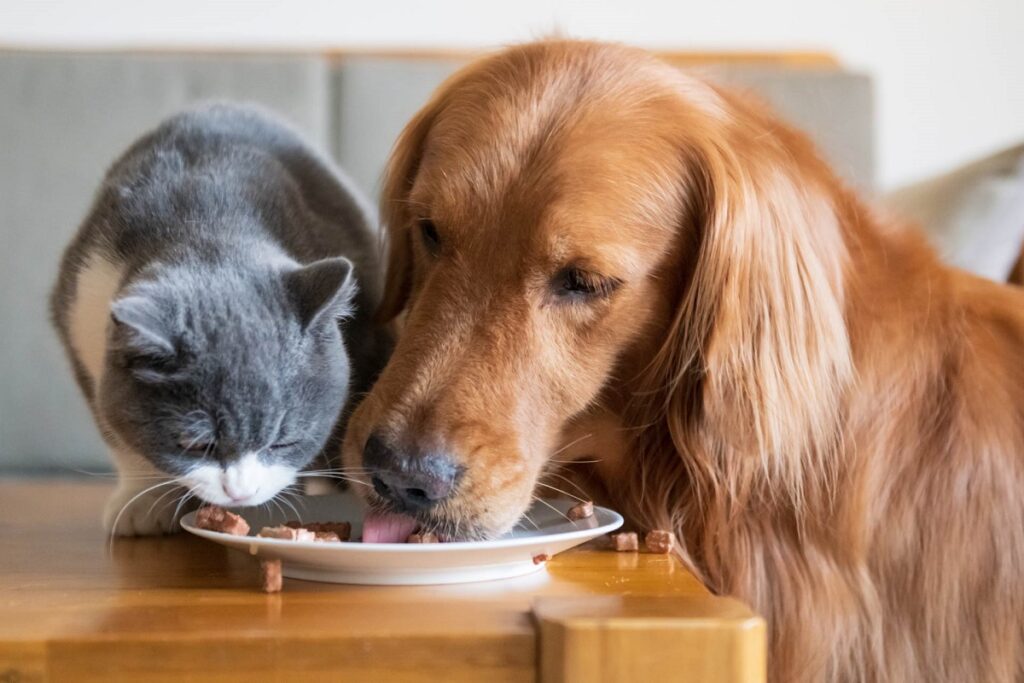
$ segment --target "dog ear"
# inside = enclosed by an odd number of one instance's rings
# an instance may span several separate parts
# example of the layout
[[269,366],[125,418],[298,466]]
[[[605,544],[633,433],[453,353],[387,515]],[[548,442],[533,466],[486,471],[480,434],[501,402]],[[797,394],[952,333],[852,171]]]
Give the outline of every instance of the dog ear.
[[[842,389],[853,371],[844,312],[844,272],[846,249],[837,214],[842,203],[841,188],[804,138],[746,101],[723,95],[726,116],[703,115],[683,132],[684,179],[687,214],[681,237],[695,243],[680,252],[688,252],[685,279],[667,339],[651,366],[650,388],[665,401],[657,408],[669,422],[677,452],[686,452],[679,440],[698,432],[715,443],[718,457],[742,458],[799,498],[805,475],[829,472],[834,465],[820,461],[834,442]],[[707,464],[705,471],[744,467],[736,462]]]
[[412,219],[409,198],[421,162],[426,139],[441,105],[443,86],[442,90],[407,124],[394,145],[385,170],[382,193],[380,212],[387,240],[387,262],[383,297],[376,313],[377,320],[382,323],[388,322],[400,314],[406,306],[412,289],[413,271],[412,248],[410,237]]

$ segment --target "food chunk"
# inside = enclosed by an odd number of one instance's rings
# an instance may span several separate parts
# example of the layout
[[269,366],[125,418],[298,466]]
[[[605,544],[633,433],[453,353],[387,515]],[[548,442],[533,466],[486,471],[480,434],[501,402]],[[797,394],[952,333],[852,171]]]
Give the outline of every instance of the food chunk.
[[649,552],[663,554],[671,553],[675,545],[675,537],[672,532],[664,530],[652,530],[645,535],[645,544]]
[[313,522],[304,524],[296,520],[292,520],[285,523],[285,526],[295,529],[305,529],[315,533],[322,532],[335,533],[340,541],[348,541],[351,536],[351,524],[348,522]]
[[336,534],[340,541],[348,541],[351,536],[351,524],[348,522],[318,522],[305,526],[313,532],[332,533]]
[[638,535],[634,532],[624,532],[610,535],[612,543],[614,549],[619,552],[635,552],[639,550]]
[[248,523],[240,516],[217,506],[209,505],[200,508],[196,513],[195,520],[196,526],[203,529],[242,536],[248,535],[250,528]]
[[342,540],[337,533],[329,531],[317,531],[313,533],[315,542],[339,542]]
[[537,565],[545,562],[550,559],[549,555],[543,553],[536,555],[532,558],[534,564]]
[[261,560],[260,564],[262,579],[262,588],[265,593],[276,593],[281,591],[283,583],[281,560]]
[[315,532],[302,528],[292,528],[284,525],[272,527],[263,527],[257,535],[261,537],[297,541],[316,541]]
[[583,519],[593,517],[593,503],[590,501],[583,501],[572,507],[567,511],[566,515],[570,520],[577,521]]
[[412,534],[408,537],[406,542],[415,544],[426,543],[439,543],[439,538],[434,532],[418,532]]

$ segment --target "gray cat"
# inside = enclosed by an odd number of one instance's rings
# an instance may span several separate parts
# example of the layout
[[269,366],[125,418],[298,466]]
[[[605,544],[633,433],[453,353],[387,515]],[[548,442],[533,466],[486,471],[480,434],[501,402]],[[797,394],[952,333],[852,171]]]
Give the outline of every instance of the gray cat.
[[289,486],[334,437],[348,396],[360,396],[368,389],[391,349],[389,336],[368,321],[378,299],[378,264],[369,211],[346,179],[287,126],[254,107],[217,104],[176,115],[136,142],[110,169],[81,228],[66,251],[51,302],[52,315],[80,385],[117,466],[120,482],[105,511],[106,528],[122,536],[172,531],[176,506],[163,494],[180,485],[210,503],[235,506],[261,505]]

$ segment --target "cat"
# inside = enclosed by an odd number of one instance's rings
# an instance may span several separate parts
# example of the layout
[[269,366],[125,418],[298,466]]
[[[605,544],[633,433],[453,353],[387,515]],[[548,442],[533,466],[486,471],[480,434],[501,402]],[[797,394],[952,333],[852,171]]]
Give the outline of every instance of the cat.
[[176,114],[134,143],[110,168],[81,227],[65,251],[51,302],[51,314],[75,375],[118,470],[118,484],[104,510],[104,525],[116,535],[147,535],[173,531],[185,491],[208,503],[236,507],[262,504],[296,482],[298,473],[340,438],[339,429],[351,401],[365,393],[390,353],[391,337],[369,319],[379,296],[379,268],[374,214],[345,177],[287,125],[254,106],[217,103]]

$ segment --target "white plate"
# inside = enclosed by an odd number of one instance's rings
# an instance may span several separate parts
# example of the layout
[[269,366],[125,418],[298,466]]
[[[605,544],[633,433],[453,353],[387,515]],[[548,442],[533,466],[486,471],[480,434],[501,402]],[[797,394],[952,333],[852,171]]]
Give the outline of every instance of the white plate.
[[[562,514],[576,502],[568,499],[544,499],[548,505],[537,503],[527,513],[538,528],[525,521],[507,535],[494,541],[460,542],[429,544],[366,544],[358,542],[328,543],[300,542],[251,536],[243,537],[201,529],[194,526],[194,511],[181,519],[181,526],[193,534],[263,559],[281,559],[284,577],[324,582],[385,585],[415,585],[456,583],[508,578],[528,574],[543,568],[543,563],[534,564],[533,557],[543,554],[549,557],[616,529],[624,523],[622,516],[611,510],[595,506],[593,517],[573,522],[566,519]],[[236,509],[248,522],[254,534],[264,526],[278,525],[292,519],[308,522],[350,521],[354,538],[360,537],[364,508],[353,493],[300,498],[296,505],[299,515],[260,508]]]

